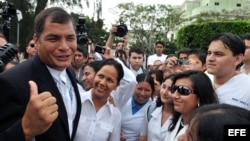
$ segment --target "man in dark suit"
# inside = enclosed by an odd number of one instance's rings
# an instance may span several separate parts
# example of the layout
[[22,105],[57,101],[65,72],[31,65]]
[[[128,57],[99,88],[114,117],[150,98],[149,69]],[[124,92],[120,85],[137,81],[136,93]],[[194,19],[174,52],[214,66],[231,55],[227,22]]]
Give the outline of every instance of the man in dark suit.
[[69,14],[65,10],[55,7],[46,9],[39,13],[36,17],[34,25],[35,32],[33,39],[38,53],[33,58],[21,63],[9,70],[0,74],[0,141],[28,141],[32,140],[41,141],[72,141],[74,138],[78,123],[81,109],[81,103],[78,88],[74,76],[67,67],[69,67],[77,47],[76,34],[74,23]]

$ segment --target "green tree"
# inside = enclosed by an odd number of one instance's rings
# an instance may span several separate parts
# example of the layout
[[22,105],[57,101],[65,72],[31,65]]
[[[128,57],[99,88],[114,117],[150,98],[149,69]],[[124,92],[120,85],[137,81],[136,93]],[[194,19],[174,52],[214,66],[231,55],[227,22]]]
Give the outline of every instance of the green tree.
[[162,42],[168,43],[169,41],[167,37],[167,36],[169,32],[170,31],[175,29],[177,25],[181,24],[182,20],[181,18],[182,12],[175,10],[169,5],[146,5],[140,4],[136,5],[133,3],[121,3],[123,4],[118,4],[116,8],[120,11],[119,18],[120,21],[123,21],[129,26],[130,38],[134,39],[133,44],[139,45],[145,48],[147,54],[152,54],[153,52],[154,43],[159,40],[164,41]]
[[195,23],[182,27],[178,32],[176,42],[178,49],[181,49],[185,47],[190,48],[198,48],[203,50],[207,50],[208,48],[209,43],[209,39],[213,36],[220,33],[231,33],[239,35],[243,35],[248,32],[250,31],[250,22],[244,21],[219,21],[217,22],[211,22]]
[[[21,11],[23,19],[18,23],[17,18],[15,17],[11,18],[13,19],[11,23],[10,33],[9,42],[16,43],[17,41],[17,36],[18,24],[20,28],[19,37],[19,43],[20,51],[24,52],[27,42],[32,36],[34,31],[33,30],[33,24],[34,18],[37,14],[38,13],[49,5],[59,6],[68,9],[72,10],[76,7],[82,7],[81,3],[85,3],[88,7],[93,6],[95,10],[93,15],[97,14],[98,23],[102,23],[101,17],[102,9],[102,0],[95,0],[93,5],[90,4],[90,0],[49,0],[51,1],[45,0],[11,0],[13,3],[15,8]],[[2,2],[0,6],[1,8],[2,6]]]
[[194,17],[192,18],[195,18],[195,23],[207,22],[218,21],[236,21],[234,20],[241,21],[249,21],[250,19],[250,13],[249,9],[240,9],[229,11],[225,9],[224,9],[220,12],[212,12],[214,11],[205,12],[201,13]]

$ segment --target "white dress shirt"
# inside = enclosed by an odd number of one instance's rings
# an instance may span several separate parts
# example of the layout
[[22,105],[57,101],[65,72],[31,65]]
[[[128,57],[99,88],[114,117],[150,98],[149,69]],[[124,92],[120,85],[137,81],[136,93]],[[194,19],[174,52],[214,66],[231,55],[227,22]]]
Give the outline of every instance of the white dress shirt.
[[162,106],[158,107],[151,113],[151,118],[148,122],[148,118],[146,113],[144,117],[144,121],[143,125],[145,125],[144,129],[142,129],[141,136],[147,136],[147,141],[164,141],[165,135],[166,137],[167,132],[169,132],[168,129],[172,119],[172,115],[170,115],[163,125],[161,125],[162,115]]
[[130,99],[134,92],[135,88],[137,84],[136,78],[132,71],[127,67],[124,64],[120,59],[116,58],[115,60],[119,62],[122,65],[124,73],[124,77],[121,79],[120,84],[116,89],[111,92],[111,95],[114,99],[116,105],[121,111],[121,109],[129,99]]
[[54,79],[55,82],[61,94],[67,112],[68,120],[69,129],[70,135],[71,136],[73,129],[73,123],[75,118],[77,106],[76,105],[76,99],[74,89],[68,76],[65,68],[63,71],[59,71],[54,69],[47,66],[47,67],[51,74]]
[[126,137],[126,141],[136,141],[136,138],[139,137],[143,126],[144,117],[146,114],[148,107],[152,102],[151,100],[147,100],[149,101],[138,111],[134,114],[132,114],[132,104],[131,102],[132,98],[130,98],[126,103],[121,110],[122,116],[122,128],[121,126],[122,134]]
[[184,134],[188,127],[188,124],[184,125],[182,129],[181,128],[179,132],[178,130],[181,125],[182,116],[179,117],[181,118],[179,118],[175,127],[172,131],[168,132],[167,133],[165,137],[164,141],[178,141],[178,137],[183,134]]
[[162,62],[164,62],[166,59],[167,55],[163,54],[161,56],[157,56],[157,54],[152,54],[154,55],[150,55],[148,58],[147,63],[147,67],[149,65],[153,65],[154,61],[159,60]]
[[100,108],[98,112],[96,112],[94,104],[92,100],[92,89],[88,91],[87,91],[83,94],[81,94],[82,106],[83,107],[81,113],[79,122],[78,127],[74,141],[119,141],[120,139],[121,119],[121,114],[117,107],[115,107],[111,104],[108,102]]

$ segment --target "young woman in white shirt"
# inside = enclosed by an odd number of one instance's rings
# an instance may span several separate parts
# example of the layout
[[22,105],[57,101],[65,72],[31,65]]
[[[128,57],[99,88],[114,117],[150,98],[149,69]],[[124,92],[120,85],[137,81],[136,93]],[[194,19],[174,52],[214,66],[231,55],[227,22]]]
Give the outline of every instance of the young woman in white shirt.
[[171,88],[174,76],[175,76],[175,74],[171,74],[164,79],[160,89],[160,96],[157,98],[156,103],[152,103],[149,108],[148,107],[147,113],[144,117],[144,124],[142,125],[146,126],[142,128],[141,135],[145,137],[147,141],[163,141],[165,137],[167,132],[172,118],[173,106],[173,101],[171,95]]
[[173,82],[171,89],[172,96],[174,105],[174,111],[172,115],[173,117],[169,127],[169,131],[167,133],[164,141],[176,141],[179,136],[185,132],[188,126],[190,118],[194,110],[200,106],[211,104],[218,103],[218,99],[216,94],[215,93],[211,82],[207,75],[204,72],[195,70],[190,70],[179,73],[174,77]]

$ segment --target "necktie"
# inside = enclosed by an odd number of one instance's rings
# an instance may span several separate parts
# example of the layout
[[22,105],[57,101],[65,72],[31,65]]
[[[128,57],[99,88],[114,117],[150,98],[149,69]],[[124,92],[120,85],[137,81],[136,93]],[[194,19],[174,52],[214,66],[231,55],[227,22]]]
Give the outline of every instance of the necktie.
[[65,107],[67,112],[68,117],[69,129],[71,135],[73,128],[73,121],[76,113],[74,103],[75,103],[74,96],[74,90],[70,80],[67,75],[64,75],[60,74],[59,77],[59,79],[55,79],[55,81],[60,92],[64,102]]

